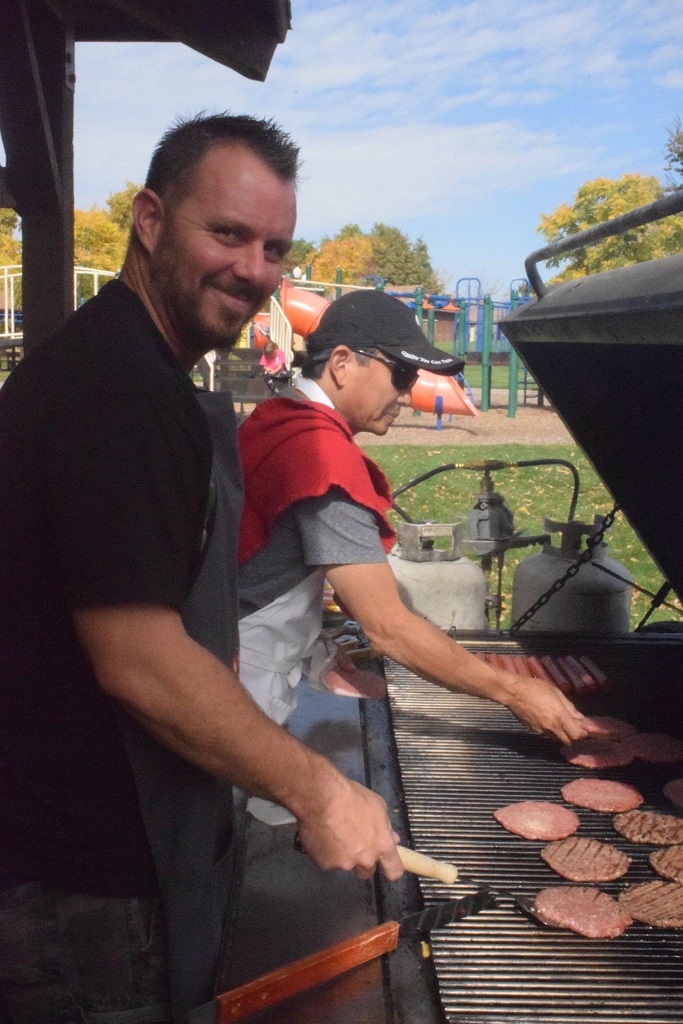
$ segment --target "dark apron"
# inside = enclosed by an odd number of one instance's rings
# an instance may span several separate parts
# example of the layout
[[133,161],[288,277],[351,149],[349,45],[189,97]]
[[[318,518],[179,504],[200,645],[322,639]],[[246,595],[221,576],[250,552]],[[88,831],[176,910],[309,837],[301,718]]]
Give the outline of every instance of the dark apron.
[[[122,712],[120,716],[127,753],[134,772],[142,814],[156,867],[167,924],[169,974],[173,1019],[178,1024],[190,1010],[213,998],[222,932],[229,902],[233,873],[233,813],[232,788],[177,756]],[[238,527],[242,501],[242,488],[232,396],[228,393],[199,393],[197,397],[209,423],[213,447],[211,491],[215,512],[202,563],[183,610],[183,623],[189,635],[232,669],[238,649],[237,560]]]

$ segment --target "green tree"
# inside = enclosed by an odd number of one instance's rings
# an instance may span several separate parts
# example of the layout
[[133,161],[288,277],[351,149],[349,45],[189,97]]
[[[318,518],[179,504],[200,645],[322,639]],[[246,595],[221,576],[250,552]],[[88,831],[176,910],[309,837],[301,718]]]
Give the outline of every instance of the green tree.
[[315,255],[307,261],[312,263],[314,279],[334,282],[337,266],[342,269],[344,283],[359,284],[369,275],[382,277],[388,285],[420,285],[430,292],[442,291],[442,283],[432,267],[427,246],[421,238],[414,243],[399,229],[382,223],[376,223],[370,233],[364,233],[357,224],[350,223],[343,226],[333,238],[324,237]]
[[111,193],[106,201],[106,206],[111,219],[127,236],[132,228],[132,205],[134,196],[141,190],[143,186],[127,181],[123,190]]
[[350,223],[341,228],[336,237],[337,240],[343,240],[364,235],[364,233],[359,225]]
[[19,218],[15,211],[9,208],[0,208],[0,266],[21,264],[21,243],[16,237],[16,232],[19,225]]
[[372,246],[372,273],[379,275],[389,284],[403,284],[420,285],[430,292],[437,292],[443,287],[432,267],[426,243],[421,238],[412,244],[409,239],[400,229],[381,223],[376,223],[370,235]]
[[669,135],[665,151],[666,158],[665,171],[667,184],[666,191],[672,191],[683,186],[683,128],[680,118],[676,118],[672,127],[669,131]]
[[[576,192],[573,205],[562,204],[551,215],[541,214],[541,221],[538,231],[550,242],[565,238],[660,198],[665,192],[657,177],[647,177],[637,174],[625,174],[618,180],[598,178],[583,184]],[[626,233],[549,260],[547,265],[555,267],[565,264],[563,271],[553,280],[566,280],[649,260],[679,252],[683,246],[683,214],[665,218],[658,222],[630,230]]]
[[285,260],[284,268],[284,272],[291,274],[292,270],[297,266],[303,271],[306,265],[311,263],[317,252],[315,244],[302,238],[294,240],[291,248]]

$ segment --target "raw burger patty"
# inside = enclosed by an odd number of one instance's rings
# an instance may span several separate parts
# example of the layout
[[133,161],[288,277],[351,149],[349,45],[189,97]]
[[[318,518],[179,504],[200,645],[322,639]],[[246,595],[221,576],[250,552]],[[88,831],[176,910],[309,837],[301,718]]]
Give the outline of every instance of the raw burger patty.
[[636,920],[658,927],[667,928],[683,928],[683,886],[670,882],[658,880],[629,887],[619,895],[619,906]]
[[607,715],[589,716],[588,721],[600,727],[600,732],[594,735],[613,739],[614,740],[620,740],[627,736],[637,733],[639,729],[629,723],[617,718]]
[[551,843],[541,851],[541,858],[557,873],[570,881],[583,882],[599,882],[615,880],[625,874],[631,862],[628,856],[614,847],[590,838],[578,837],[574,835],[565,839]]
[[607,739],[594,739],[589,737],[574,742],[561,748],[561,752],[569,763],[591,769],[600,769],[624,766],[630,764],[635,756],[625,743]]
[[683,819],[675,816],[652,812],[635,810],[615,815],[612,823],[616,831],[631,841],[637,843],[650,843],[669,846],[683,843]]
[[665,878],[679,883],[683,883],[683,845],[679,845],[669,847],[663,850],[654,851],[649,857],[650,863],[656,872]]
[[534,903],[535,913],[544,923],[571,930],[590,938],[611,938],[619,936],[633,922],[627,911],[610,896],[593,887],[581,886],[559,886],[544,889],[537,894]]
[[622,744],[632,753],[633,757],[652,763],[671,763],[683,760],[683,742],[669,735],[661,733],[639,733],[625,739]]
[[634,787],[623,783],[606,780],[585,778],[575,780],[562,787],[561,793],[564,800],[575,805],[598,811],[611,813],[628,811],[639,807],[644,801],[642,794]]
[[666,783],[663,789],[664,794],[674,803],[683,808],[683,778],[679,778]]
[[522,801],[494,811],[494,818],[507,830],[528,839],[555,840],[565,838],[579,829],[580,821],[575,812],[552,803],[539,801]]

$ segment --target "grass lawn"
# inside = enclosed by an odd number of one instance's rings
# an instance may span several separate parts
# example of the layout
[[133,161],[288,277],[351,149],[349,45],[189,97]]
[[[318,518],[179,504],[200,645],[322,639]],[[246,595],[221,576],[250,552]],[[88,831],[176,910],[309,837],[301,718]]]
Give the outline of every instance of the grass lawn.
[[[581,482],[576,518],[592,524],[594,514],[606,514],[613,505],[611,497],[582,453],[576,447],[503,445],[487,447],[434,447],[389,446],[363,447],[368,454],[381,465],[395,489],[433,468],[453,462],[466,463],[487,460],[519,461],[540,458],[560,458],[574,463],[579,473]],[[560,466],[538,466],[497,471],[494,475],[496,490],[504,496],[507,504],[514,514],[515,530],[531,534],[543,533],[543,517],[567,521],[574,480],[569,470]],[[481,472],[467,470],[455,470],[438,475],[399,496],[398,503],[416,521],[451,522],[458,518],[466,519],[479,491]],[[663,581],[663,577],[621,513],[608,536],[608,553],[630,571],[636,583],[654,593]],[[511,551],[506,557],[503,584],[504,609],[502,627],[510,626],[510,602],[513,572],[519,562],[540,551],[540,546]],[[649,607],[649,599],[635,591],[631,612],[631,627],[635,628]],[[650,622],[681,618],[672,610],[662,606],[651,618]],[[668,599],[680,609],[682,605],[672,594]]]

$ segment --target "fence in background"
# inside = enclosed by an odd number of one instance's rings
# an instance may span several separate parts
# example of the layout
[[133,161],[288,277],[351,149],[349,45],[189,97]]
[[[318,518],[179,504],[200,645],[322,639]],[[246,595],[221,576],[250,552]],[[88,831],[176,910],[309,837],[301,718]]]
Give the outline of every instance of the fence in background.
[[[0,342],[3,346],[20,348],[23,337],[23,317],[21,305],[21,297],[22,269],[21,265],[8,265],[0,267]],[[100,269],[77,266],[74,269],[74,309],[98,292],[102,285],[117,275],[113,272]]]

